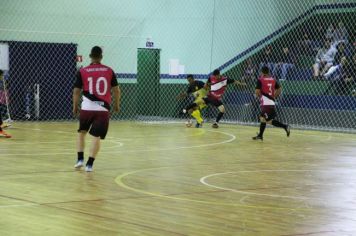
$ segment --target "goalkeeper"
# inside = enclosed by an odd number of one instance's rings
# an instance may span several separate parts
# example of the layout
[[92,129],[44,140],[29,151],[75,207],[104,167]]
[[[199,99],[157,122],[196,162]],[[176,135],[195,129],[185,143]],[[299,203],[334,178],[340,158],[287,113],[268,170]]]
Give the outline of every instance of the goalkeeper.
[[201,114],[201,110],[206,107],[205,103],[199,101],[202,100],[207,95],[207,91],[205,87],[205,83],[201,81],[197,80],[194,79],[193,75],[189,74],[191,75],[187,75],[187,79],[189,83],[189,85],[187,91],[182,93],[178,95],[178,99],[182,99],[188,97],[189,95],[193,95],[195,99],[194,103],[197,104],[202,104],[200,105],[194,106],[194,107],[188,110],[183,109],[183,113],[187,113],[187,112],[197,121],[196,126],[196,128],[200,128],[202,127],[203,119]]
[[[1,91],[0,96],[0,101],[2,100],[7,100],[2,98],[5,97],[5,87],[2,89],[1,87],[5,85],[4,81],[3,80],[3,72],[4,71],[0,70],[0,93]],[[11,135],[10,135],[4,131],[3,130],[3,126],[4,128],[2,118],[2,113],[0,110],[0,137],[11,138]]]

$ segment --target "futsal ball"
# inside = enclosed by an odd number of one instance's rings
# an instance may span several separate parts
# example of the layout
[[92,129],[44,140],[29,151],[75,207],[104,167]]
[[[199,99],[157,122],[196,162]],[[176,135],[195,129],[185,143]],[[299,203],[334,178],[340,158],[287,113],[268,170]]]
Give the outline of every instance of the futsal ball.
[[192,121],[186,121],[185,125],[187,126],[185,127],[191,127],[192,125]]

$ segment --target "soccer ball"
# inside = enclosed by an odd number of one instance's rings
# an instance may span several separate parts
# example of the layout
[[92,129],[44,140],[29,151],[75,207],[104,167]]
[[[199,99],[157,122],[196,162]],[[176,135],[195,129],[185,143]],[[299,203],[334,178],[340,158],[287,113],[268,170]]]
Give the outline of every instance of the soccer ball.
[[185,124],[187,128],[188,126],[188,128],[192,126],[192,121],[186,121]]

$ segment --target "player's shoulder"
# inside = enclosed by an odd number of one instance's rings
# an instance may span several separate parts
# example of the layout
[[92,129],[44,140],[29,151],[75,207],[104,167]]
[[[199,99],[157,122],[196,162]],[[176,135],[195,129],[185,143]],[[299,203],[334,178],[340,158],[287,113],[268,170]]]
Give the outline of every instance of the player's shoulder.
[[104,68],[106,68],[110,70],[113,70],[111,67],[104,64],[99,64]]

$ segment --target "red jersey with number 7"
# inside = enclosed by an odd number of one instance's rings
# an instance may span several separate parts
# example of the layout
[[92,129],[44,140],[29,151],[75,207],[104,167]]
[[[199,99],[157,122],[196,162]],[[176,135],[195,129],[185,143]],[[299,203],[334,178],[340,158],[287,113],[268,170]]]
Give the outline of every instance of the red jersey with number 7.
[[269,76],[262,76],[264,75],[260,76],[257,82],[256,89],[259,89],[261,92],[260,102],[261,106],[270,106],[270,105],[274,106],[275,104],[275,99],[274,94],[275,96],[275,90],[280,88],[280,86],[279,84],[273,77]]
[[80,69],[77,75],[77,78],[74,87],[83,89],[83,100],[81,109],[84,110],[109,111],[111,102],[111,88],[117,86],[118,84],[114,71],[109,67],[105,65],[97,63],[95,63]]

